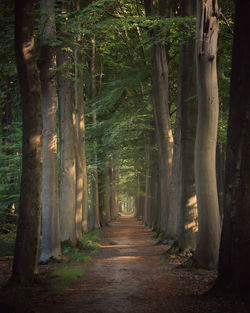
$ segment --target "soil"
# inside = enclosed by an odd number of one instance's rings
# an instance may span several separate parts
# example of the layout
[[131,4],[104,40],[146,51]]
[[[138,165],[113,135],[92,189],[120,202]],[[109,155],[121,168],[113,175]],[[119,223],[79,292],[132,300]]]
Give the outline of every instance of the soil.
[[85,274],[74,282],[66,294],[57,294],[41,293],[34,295],[30,294],[29,301],[27,299],[19,300],[18,306],[14,304],[0,307],[0,312],[23,313],[131,313],[229,313],[250,313],[241,297],[237,296],[214,293],[206,293],[211,287],[216,277],[216,272],[181,268],[177,266],[184,262],[185,258],[170,256],[166,257],[167,245],[156,245],[152,238],[152,232],[147,228],[143,226],[141,222],[130,216],[122,216],[105,229],[100,248],[93,261],[87,265]]

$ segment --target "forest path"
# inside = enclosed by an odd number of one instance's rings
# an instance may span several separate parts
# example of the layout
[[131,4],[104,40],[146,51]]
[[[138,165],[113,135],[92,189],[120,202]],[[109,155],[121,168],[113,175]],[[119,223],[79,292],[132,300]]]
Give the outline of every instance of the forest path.
[[[149,312],[160,313],[176,312],[174,309],[169,307],[166,297],[174,296],[179,291],[178,284],[170,272],[162,270],[158,264],[160,255],[169,248],[164,245],[155,246],[151,240],[152,232],[142,225],[141,221],[137,221],[134,217],[128,216],[123,216],[106,228],[100,249],[93,263],[88,264],[86,273],[80,280],[78,284],[74,286],[70,294],[70,302],[68,295],[65,299],[65,303],[62,305],[55,304],[57,311],[57,312],[70,313],[74,312],[89,313],[145,313]],[[50,304],[50,311],[56,311]]]
[[169,261],[165,267],[160,261],[160,255],[169,248],[165,245],[154,245],[151,239],[152,232],[131,216],[125,216],[120,218],[105,229],[100,249],[93,262],[87,265],[86,273],[73,284],[69,294],[50,298],[35,312],[44,313],[125,313],[220,313],[226,312],[243,313],[247,312],[241,304],[224,297],[203,296],[197,295],[209,289],[214,276],[210,277],[211,274],[194,273],[187,270],[175,270]]

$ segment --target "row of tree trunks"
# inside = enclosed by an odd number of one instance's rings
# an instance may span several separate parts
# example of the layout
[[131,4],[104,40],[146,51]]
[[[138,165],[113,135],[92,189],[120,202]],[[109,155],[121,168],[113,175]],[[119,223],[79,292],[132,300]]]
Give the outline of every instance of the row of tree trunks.
[[[160,160],[159,166],[160,180],[160,211],[158,215],[158,231],[164,231],[168,238],[178,238],[179,249],[183,251],[196,250],[194,259],[199,266],[207,268],[217,268],[220,233],[220,224],[215,165],[218,113],[218,93],[216,63],[217,42],[218,34],[218,17],[219,13],[217,1],[198,1],[197,3],[197,29],[196,52],[198,99],[198,119],[197,114],[195,62],[195,41],[190,39],[180,44],[180,50],[177,107],[177,117],[175,137],[174,163],[172,167],[172,135],[170,125],[168,98],[168,69],[166,47],[160,44],[153,44],[151,49],[153,102]],[[145,1],[146,14],[150,16],[154,15],[171,16],[171,3],[165,4],[161,1],[156,2],[150,1]],[[181,15],[191,17],[195,15],[195,0],[182,2],[181,9]],[[158,30],[154,28],[151,32],[151,39],[154,40]],[[196,194],[197,192],[199,215],[198,213],[199,231],[197,223],[197,207]],[[148,210],[145,206],[146,219],[148,220]],[[148,182],[146,193],[149,193]],[[172,192],[170,197],[170,186]],[[196,130],[197,118],[198,125]]]

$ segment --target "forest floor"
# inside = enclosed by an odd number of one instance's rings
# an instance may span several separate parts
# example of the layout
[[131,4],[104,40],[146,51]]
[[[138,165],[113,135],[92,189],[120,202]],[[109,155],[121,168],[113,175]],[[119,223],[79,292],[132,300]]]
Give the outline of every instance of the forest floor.
[[124,216],[111,223],[111,226],[104,229],[100,247],[92,262],[85,265],[85,274],[77,278],[69,287],[66,292],[52,292],[41,289],[12,289],[12,296],[4,290],[0,299],[0,312],[5,313],[138,313],[244,313],[249,313],[250,310],[242,297],[220,293],[207,293],[216,279],[216,272],[196,269],[179,268],[178,266],[186,259],[170,255],[166,258],[167,245],[156,245],[152,237],[152,232],[131,216]]

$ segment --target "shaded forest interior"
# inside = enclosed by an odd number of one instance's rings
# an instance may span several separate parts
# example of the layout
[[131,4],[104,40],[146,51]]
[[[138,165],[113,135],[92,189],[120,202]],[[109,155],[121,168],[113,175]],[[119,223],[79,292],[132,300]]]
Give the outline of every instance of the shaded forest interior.
[[[250,2],[246,0],[182,0],[178,1],[150,0],[139,1],[101,0],[15,0],[10,1],[2,0],[0,6],[1,43],[0,56],[0,124],[0,261],[2,269],[0,281],[7,284],[0,299],[8,313],[11,294],[16,302],[11,312],[32,312],[38,300],[39,308],[43,297],[53,294],[58,296],[57,306],[62,300],[60,293],[69,294],[69,306],[74,302],[70,286],[84,290],[89,297],[93,297],[93,306],[87,306],[85,312],[131,312],[134,304],[138,312],[205,312],[203,307],[212,301],[206,312],[249,312],[250,272],[250,118],[250,51],[248,13]],[[149,277],[144,280],[137,274],[145,275],[152,266],[152,294],[148,289],[135,299],[132,295],[148,283]],[[18,309],[21,300],[28,298],[23,286],[31,291],[32,305]],[[110,252],[112,266],[106,266],[114,280],[105,273],[105,250]],[[107,294],[112,291],[123,300],[123,308]],[[210,290],[210,294],[202,305],[199,296]],[[166,292],[166,301],[155,301],[158,289],[158,296]],[[188,306],[175,306],[182,295]],[[104,286],[91,294],[88,290],[98,288],[102,276]],[[185,291],[187,279],[192,282],[189,294]],[[88,284],[92,271],[97,285]],[[80,312],[80,296],[76,301],[75,309]],[[50,290],[49,285],[61,285],[61,289]],[[107,299],[97,307],[100,295]],[[120,263],[111,254],[121,254]],[[215,306],[217,300],[222,301],[222,306]]]

